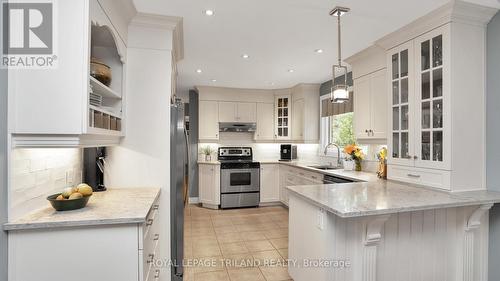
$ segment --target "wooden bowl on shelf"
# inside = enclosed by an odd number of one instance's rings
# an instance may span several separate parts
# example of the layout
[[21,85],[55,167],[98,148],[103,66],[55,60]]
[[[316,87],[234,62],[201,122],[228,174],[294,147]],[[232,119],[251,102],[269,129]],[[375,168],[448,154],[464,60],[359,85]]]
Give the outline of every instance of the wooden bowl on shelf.
[[90,75],[96,79],[100,82],[107,86],[109,86],[111,82],[112,78],[111,68],[107,65],[100,61],[95,58],[91,58],[90,69]]

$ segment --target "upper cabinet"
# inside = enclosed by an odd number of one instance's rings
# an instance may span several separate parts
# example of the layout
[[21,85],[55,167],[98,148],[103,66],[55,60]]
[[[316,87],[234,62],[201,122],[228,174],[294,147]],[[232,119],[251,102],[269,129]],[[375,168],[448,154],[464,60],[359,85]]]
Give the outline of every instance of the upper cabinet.
[[387,104],[386,55],[385,50],[377,46],[372,46],[345,60],[352,66],[354,95],[354,130],[355,136],[358,141],[376,139],[385,141],[387,137]]
[[292,140],[297,142],[316,143],[319,141],[319,92],[320,84],[299,84],[291,89],[292,93]]
[[259,142],[280,142],[284,141],[293,142],[316,143],[319,138],[319,84],[300,84],[290,89],[266,90],[252,90],[201,86],[197,87],[200,101],[199,108],[199,141],[204,142],[218,141],[220,137],[219,128],[219,123],[256,123],[256,128],[253,134],[253,140]]
[[29,71],[9,70],[9,94],[10,100],[9,127],[13,137],[13,145],[21,147],[68,146],[92,146],[117,144],[124,133],[125,114],[124,110],[125,92],[125,78],[126,46],[123,38],[126,38],[126,28],[120,34],[114,27],[127,25],[133,15],[126,12],[128,6],[135,11],[131,1],[125,1],[120,10],[113,10],[112,16],[103,8],[102,1],[108,9],[112,4],[108,1],[88,0],[90,1],[64,2],[58,3],[59,27],[56,45],[58,43],[57,68],[44,71]]
[[256,107],[256,103],[238,102],[228,102],[222,101],[224,102],[219,102],[219,122],[234,122],[251,123],[255,123],[257,118]]
[[389,89],[388,108],[389,120],[388,124],[389,164],[388,177],[391,179],[421,184],[454,191],[475,190],[485,189],[484,173],[485,153],[483,148],[485,139],[485,83],[485,26],[497,10],[462,2],[452,2],[377,42],[377,44],[387,49],[387,84]]
[[275,98],[275,119],[274,119],[276,139],[279,140],[290,140],[291,138],[291,95],[276,95]]
[[275,132],[274,123],[269,121],[274,119],[274,103],[257,103],[257,126],[255,136],[255,140],[260,141],[273,141],[275,137]]
[[219,139],[219,103],[216,101],[205,101],[201,100],[199,103],[199,140],[213,141]]

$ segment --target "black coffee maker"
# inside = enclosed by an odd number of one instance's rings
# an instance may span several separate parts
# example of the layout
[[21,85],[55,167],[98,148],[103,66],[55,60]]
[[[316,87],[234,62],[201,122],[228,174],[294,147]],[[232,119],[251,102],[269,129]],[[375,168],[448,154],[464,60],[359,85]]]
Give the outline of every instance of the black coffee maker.
[[106,151],[106,147],[94,147],[92,148],[84,148],[84,167],[83,172],[84,182],[91,186],[94,192],[98,192],[107,190],[104,184],[104,174]]

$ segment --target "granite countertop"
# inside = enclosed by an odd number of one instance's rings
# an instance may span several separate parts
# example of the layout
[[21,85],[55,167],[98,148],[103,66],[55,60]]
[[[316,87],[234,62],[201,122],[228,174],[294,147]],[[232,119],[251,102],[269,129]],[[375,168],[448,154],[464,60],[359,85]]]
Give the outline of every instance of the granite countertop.
[[220,162],[218,161],[199,161],[196,163],[200,164],[215,165],[220,165]]
[[500,192],[480,191],[458,192],[452,193],[419,186],[391,181],[377,181],[375,182],[366,182],[339,184],[324,185],[292,186],[286,187],[291,193],[298,196],[315,205],[343,218],[377,215],[445,208],[468,206],[485,204],[500,203]]
[[[303,169],[309,171],[329,175],[335,176],[355,181],[366,181],[364,182],[380,181],[380,180],[375,173],[348,171],[342,169],[330,170],[326,170],[316,169],[308,166],[322,165],[317,162],[293,161],[281,161],[273,159],[265,159],[261,160],[254,160],[257,162],[264,164],[280,164]],[[204,161],[198,161],[198,164],[221,165],[219,161],[211,161],[210,162]]]
[[149,212],[154,202],[158,199],[160,192],[160,188],[133,188],[113,189],[111,188],[104,192],[98,192],[94,193],[86,207],[82,209],[71,211],[58,212],[51,207],[47,201],[47,207],[28,214],[16,220],[7,223],[3,225],[4,230],[11,231],[20,230],[84,226],[108,225],[119,224],[137,224],[144,223]]

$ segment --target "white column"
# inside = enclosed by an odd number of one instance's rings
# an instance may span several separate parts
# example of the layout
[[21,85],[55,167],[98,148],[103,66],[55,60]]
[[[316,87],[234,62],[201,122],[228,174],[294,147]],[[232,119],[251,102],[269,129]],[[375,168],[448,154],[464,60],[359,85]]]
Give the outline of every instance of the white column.
[[494,205],[492,204],[485,204],[477,208],[471,215],[467,221],[465,228],[464,242],[463,255],[463,281],[479,281],[474,279],[474,255],[475,249],[474,245],[475,235],[475,230],[478,229],[481,224],[481,219],[484,214]]
[[389,219],[390,215],[384,215],[382,216],[377,216],[370,220],[366,225],[366,234],[364,240],[363,256],[362,261],[363,262],[362,269],[362,281],[376,281],[377,253],[377,247],[382,238],[382,230],[385,222]]

